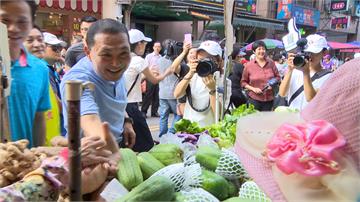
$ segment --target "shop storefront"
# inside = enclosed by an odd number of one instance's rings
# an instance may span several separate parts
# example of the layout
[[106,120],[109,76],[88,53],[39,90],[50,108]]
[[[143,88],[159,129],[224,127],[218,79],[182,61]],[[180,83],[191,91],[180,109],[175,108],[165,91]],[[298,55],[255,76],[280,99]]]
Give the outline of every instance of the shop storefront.
[[289,20],[290,18],[295,17],[297,26],[301,31],[301,34],[305,36],[312,34],[316,32],[320,24],[320,11],[314,8],[307,7],[294,4],[295,0],[279,0],[278,2],[277,15],[277,19],[285,21],[285,22]]
[[82,17],[87,16],[93,16],[99,19],[101,18],[102,6],[102,0],[34,0],[38,5],[38,9],[36,15],[36,19],[35,23],[43,29],[44,31],[52,33],[56,35],[65,41],[70,42],[73,36],[79,34],[80,30],[80,21]]

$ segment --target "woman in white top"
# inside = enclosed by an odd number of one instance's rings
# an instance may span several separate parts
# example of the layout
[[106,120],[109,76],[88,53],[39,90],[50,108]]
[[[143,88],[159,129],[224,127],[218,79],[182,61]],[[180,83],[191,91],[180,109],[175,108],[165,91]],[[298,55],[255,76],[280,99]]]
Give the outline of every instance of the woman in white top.
[[216,84],[212,73],[205,77],[200,77],[196,71],[198,64],[198,60],[206,58],[210,58],[215,64],[219,70],[222,69],[222,50],[219,44],[213,41],[204,41],[200,46],[197,51],[197,60],[188,62],[188,65],[190,69],[188,73],[184,77],[178,84],[175,89],[174,94],[175,98],[179,98],[185,95],[187,90],[186,90],[190,85],[191,97],[187,96],[183,118],[188,119],[192,121],[198,122],[201,127],[207,126],[213,124],[215,121],[215,105],[216,107],[215,92]]
[[158,83],[166,77],[170,72],[166,72],[162,75],[158,75],[158,72],[151,71],[148,66],[149,66],[148,62],[141,56],[144,55],[146,44],[152,40],[146,36],[140,31],[136,29],[131,29],[129,32],[130,45],[131,51],[131,60],[130,64],[128,68],[124,74],[125,76],[128,102],[126,109],[129,116],[133,119],[134,123],[134,128],[136,135],[136,143],[132,150],[139,152],[147,151],[151,149],[154,143],[148,126],[145,118],[139,109],[138,103],[142,102],[141,81],[141,73],[145,76],[147,80],[154,84]]
[[[313,99],[324,82],[328,79],[331,74],[327,71],[322,68],[321,61],[323,57],[326,53],[329,47],[325,38],[317,34],[307,36],[307,46],[304,51],[311,54],[309,60],[305,59],[305,63],[304,66],[295,68],[293,61],[294,61],[295,54],[289,52],[288,59],[288,71],[285,75],[279,89],[279,95],[282,97],[286,97],[290,108],[301,110]],[[298,95],[295,97],[296,93],[303,85],[303,91],[299,91]],[[315,74],[318,78],[315,80],[311,79]]]

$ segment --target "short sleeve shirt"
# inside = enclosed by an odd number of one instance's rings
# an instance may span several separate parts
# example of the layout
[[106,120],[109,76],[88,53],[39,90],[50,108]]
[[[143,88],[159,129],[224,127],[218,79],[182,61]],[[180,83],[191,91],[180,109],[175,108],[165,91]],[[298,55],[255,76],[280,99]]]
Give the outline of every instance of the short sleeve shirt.
[[154,51],[153,53],[151,53],[147,55],[146,54],[145,60],[148,62],[149,66],[150,69],[153,70],[159,71],[158,62],[158,61],[161,57],[161,56],[160,54],[156,55],[155,55]]
[[[92,62],[90,61],[88,57],[84,57],[64,76],[60,86],[60,90],[62,98],[62,103],[64,120],[68,118],[67,109],[65,86],[66,81],[73,80],[79,80],[85,82],[89,81],[95,84],[95,88],[94,93],[88,89],[85,89],[81,97],[81,108],[80,112],[81,116],[93,114],[97,114],[102,122],[108,122],[112,133],[115,137],[117,142],[120,143],[122,139],[123,128],[125,115],[125,110],[127,102],[124,75],[116,82],[105,80],[94,71]],[[65,127],[67,130],[67,122],[65,121]]]
[[[164,80],[160,81],[159,84],[159,98],[162,99],[175,99],[174,94],[174,90],[178,81],[178,77],[173,74],[171,74],[164,78]],[[158,65],[157,65],[159,68],[160,74],[163,74],[167,69],[171,67],[172,61],[164,57],[161,57],[158,61]]]
[[23,50],[20,59],[13,62],[11,68],[11,75],[12,79],[11,86],[11,92],[8,100],[11,136],[12,141],[23,139],[29,140],[29,147],[33,147],[33,127],[38,123],[34,123],[35,114],[38,112],[45,112],[51,108],[49,94],[49,75],[48,68],[44,62],[38,58],[24,51]]
[[[134,82],[135,82],[134,86],[128,96],[128,101],[129,103],[133,103],[142,102],[141,81],[141,74],[148,66],[148,62],[143,58],[132,53],[131,56],[131,61],[128,68],[125,72],[124,74],[125,78],[126,86],[127,91],[129,91]],[[138,75],[139,75],[137,79],[136,81],[137,74]]]
[[[292,96],[304,83],[303,72],[299,70],[295,69],[294,69],[291,76],[290,85],[287,95],[287,100],[289,101]],[[306,99],[304,91],[302,91],[290,104],[290,108],[301,110],[305,108],[305,107],[308,103]],[[313,81],[312,84],[315,90],[320,88],[330,76],[332,74],[328,74],[326,75],[325,75],[320,78]],[[310,74],[311,78],[314,74],[314,71]]]

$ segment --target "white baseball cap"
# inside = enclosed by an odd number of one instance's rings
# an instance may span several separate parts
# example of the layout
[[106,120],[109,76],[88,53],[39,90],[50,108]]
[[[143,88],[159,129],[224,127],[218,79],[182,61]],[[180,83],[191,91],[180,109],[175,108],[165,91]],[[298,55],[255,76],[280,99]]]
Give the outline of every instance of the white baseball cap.
[[66,42],[63,41],[58,39],[55,35],[47,32],[44,32],[43,34],[44,38],[44,42],[47,44],[54,45],[59,45],[64,47],[66,46]]
[[135,29],[131,29],[128,33],[129,33],[130,43],[132,44],[142,41],[151,42],[152,40],[151,38],[147,37],[139,30]]
[[326,38],[322,36],[317,34],[312,34],[314,35],[308,35],[310,36],[306,37],[307,41],[307,46],[305,50],[303,51],[307,52],[316,53],[320,53],[324,48],[329,49],[329,48]]
[[221,57],[222,55],[222,49],[221,47],[217,42],[208,40],[209,41],[205,41],[201,43],[199,49],[198,47],[197,51],[202,50],[206,51],[208,53],[213,56],[217,56],[217,55]]

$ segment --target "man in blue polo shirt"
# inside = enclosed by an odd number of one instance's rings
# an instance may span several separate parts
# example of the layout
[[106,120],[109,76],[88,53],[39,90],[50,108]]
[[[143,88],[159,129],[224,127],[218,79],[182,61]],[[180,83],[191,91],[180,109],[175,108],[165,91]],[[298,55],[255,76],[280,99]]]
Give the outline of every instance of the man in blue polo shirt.
[[11,133],[11,140],[14,141],[21,139],[29,139],[29,147],[44,145],[46,132],[44,112],[50,108],[49,91],[49,81],[48,70],[46,66],[41,60],[26,52],[22,45],[33,25],[34,16],[36,9],[36,5],[34,1],[28,0],[14,0],[10,1],[1,1],[0,6],[0,21],[7,26],[9,42],[11,62],[11,73],[12,79],[10,95],[8,99],[10,127]]
[[[80,80],[85,82],[89,81],[95,84],[95,91],[84,90],[81,99],[81,128],[85,136],[99,136],[103,138],[107,141],[107,147],[115,154],[118,152],[119,146],[125,145],[130,148],[135,144],[135,133],[132,126],[132,120],[126,117],[125,109],[127,102],[127,96],[123,74],[127,68],[130,62],[130,48],[128,34],[126,27],[115,20],[109,19],[103,19],[96,22],[90,27],[86,38],[85,51],[87,56],[83,58],[64,76],[60,86],[61,97],[66,98],[65,85],[68,80]],[[65,98],[62,101],[64,119],[67,120],[66,103]],[[64,127],[67,128],[67,123]]]

